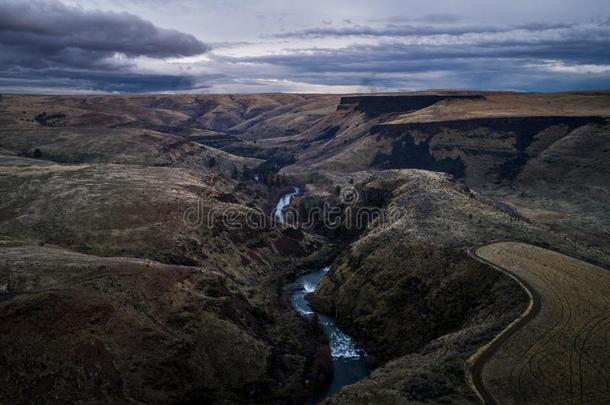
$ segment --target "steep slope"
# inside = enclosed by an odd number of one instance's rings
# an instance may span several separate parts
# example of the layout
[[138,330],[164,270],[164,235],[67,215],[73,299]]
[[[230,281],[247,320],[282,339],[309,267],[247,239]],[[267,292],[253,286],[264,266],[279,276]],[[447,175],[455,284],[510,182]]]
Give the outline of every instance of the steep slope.
[[[581,127],[579,136],[593,131],[608,132],[607,122],[610,115],[610,93],[554,94],[545,95],[535,94],[489,93],[440,94],[343,97],[333,120],[338,128],[321,144],[317,144],[311,135],[307,140],[311,149],[303,153],[292,171],[309,169],[350,172],[369,169],[416,168],[453,172],[471,185],[480,185],[514,179],[529,160],[537,158],[552,144]],[[363,114],[368,125],[361,130],[359,122],[349,125],[341,125],[353,115]],[[321,136],[325,132],[317,127],[317,133]]]
[[[69,401],[92,399],[151,403],[217,401],[233,402],[298,400],[311,394],[324,379],[324,349],[314,323],[307,323],[290,311],[280,288],[304,262],[320,260],[315,252],[321,246],[318,240],[286,228],[273,228],[264,216],[268,190],[257,184],[243,184],[214,172],[206,166],[195,169],[105,163],[65,164],[4,154],[0,158],[0,328],[4,331],[0,340],[3,349],[0,358],[0,402],[27,403],[55,396]],[[71,159],[83,155],[102,160],[121,159],[114,152],[97,150],[111,144],[84,143],[80,148],[65,151]],[[132,148],[134,162],[151,163],[148,156],[138,148]],[[50,141],[47,153],[63,150]],[[67,134],[66,139],[54,138],[58,142],[73,142]],[[252,221],[261,220],[255,228]]]
[[21,245],[0,247],[0,262],[9,261],[10,271],[14,280],[7,294],[0,294],[0,343],[3,348],[0,358],[0,400],[7,403],[46,402],[53,397],[68,402],[90,401],[121,402],[128,399],[143,402],[159,402],[183,400],[237,400],[247,392],[253,395],[259,390],[272,360],[269,340],[261,332],[256,320],[258,314],[225,274],[201,268],[166,265],[145,260],[88,256],[56,248]]
[[[486,185],[512,182],[519,174],[526,163],[532,159],[536,159],[549,145],[579,129],[584,133],[609,129],[605,118],[594,116],[530,116],[526,117],[496,118],[481,118],[465,120],[382,125],[374,128],[371,135],[377,136],[380,143],[391,143],[390,153],[376,152],[370,165],[381,168],[420,168],[448,172],[463,179],[467,184],[480,187]],[[376,150],[384,150],[382,146]]]
[[553,246],[557,249],[592,257],[606,263],[610,263],[610,256],[548,232],[545,227],[529,223],[501,204],[482,197],[443,174],[416,170],[402,170],[370,174],[354,185],[361,196],[382,189],[387,197],[383,205],[384,214],[333,263],[331,272],[320,284],[313,301],[315,309],[333,315],[341,326],[361,338],[376,363],[384,365],[373,372],[369,379],[343,390],[330,403],[407,403],[411,401],[456,402],[475,401],[474,393],[467,384],[464,372],[466,361],[479,346],[492,338],[523,311],[527,296],[514,281],[469,257],[466,248],[483,241],[498,239],[520,239]]

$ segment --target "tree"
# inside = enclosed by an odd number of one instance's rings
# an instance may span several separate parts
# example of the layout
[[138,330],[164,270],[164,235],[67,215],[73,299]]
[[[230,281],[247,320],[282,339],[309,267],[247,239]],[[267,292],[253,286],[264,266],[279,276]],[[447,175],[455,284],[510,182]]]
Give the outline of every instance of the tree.
[[38,159],[42,157],[42,153],[40,149],[36,148],[33,152],[33,157],[36,159]]
[[215,167],[217,162],[216,161],[215,157],[211,157],[208,161],[208,167],[212,168]]
[[335,189],[336,194],[338,197],[341,193],[341,188],[338,184]]
[[271,172],[267,172],[264,178],[264,184],[268,186],[273,186],[274,182],[274,177]]
[[247,180],[250,180],[252,176],[251,173],[250,169],[246,166],[244,165],[242,169],[242,177]]
[[232,177],[233,179],[237,179],[239,176],[238,170],[236,166],[235,165],[233,166]]

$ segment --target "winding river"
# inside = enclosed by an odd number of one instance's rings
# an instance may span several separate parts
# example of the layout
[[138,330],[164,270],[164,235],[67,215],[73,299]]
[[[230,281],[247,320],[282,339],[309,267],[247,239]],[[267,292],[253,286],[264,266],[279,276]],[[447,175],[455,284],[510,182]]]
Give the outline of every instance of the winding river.
[[[366,358],[366,353],[358,347],[355,341],[338,327],[333,319],[323,314],[317,314],[319,322],[329,342],[333,364],[333,379],[326,391],[310,399],[309,403],[315,404],[333,395],[344,386],[354,383],[366,377],[369,373]],[[330,266],[325,268],[302,275],[294,282],[294,290],[291,296],[291,303],[295,310],[304,317],[310,317],[316,314],[310,306],[308,296],[314,292],[322,278],[330,271]],[[277,220],[283,222],[283,209],[290,204],[291,199],[299,193],[299,189],[295,187],[293,192],[281,197],[274,212]]]

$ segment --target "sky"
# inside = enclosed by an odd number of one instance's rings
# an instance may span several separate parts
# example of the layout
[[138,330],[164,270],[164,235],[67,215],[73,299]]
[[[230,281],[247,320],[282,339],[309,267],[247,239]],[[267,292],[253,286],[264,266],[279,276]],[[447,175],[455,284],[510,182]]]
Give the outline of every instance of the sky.
[[518,0],[506,1],[484,0],[368,0],[0,0],[0,92],[35,94],[155,93],[256,93],[269,92],[338,93],[404,91],[447,88],[488,90],[547,91],[610,89],[610,2],[606,0]]

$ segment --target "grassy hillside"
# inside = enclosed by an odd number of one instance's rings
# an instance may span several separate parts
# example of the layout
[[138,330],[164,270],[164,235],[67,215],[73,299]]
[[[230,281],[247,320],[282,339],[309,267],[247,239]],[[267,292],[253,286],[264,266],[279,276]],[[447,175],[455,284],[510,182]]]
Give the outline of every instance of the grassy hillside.
[[[383,364],[369,379],[343,390],[331,403],[364,403],[374,397],[376,404],[416,401],[451,402],[474,401],[476,397],[467,384],[464,372],[467,359],[485,342],[490,340],[525,309],[526,295],[515,282],[468,256],[467,248],[480,242],[507,238],[533,241],[587,257],[597,255],[596,251],[551,233],[544,226],[530,223],[504,207],[482,197],[443,174],[414,170],[378,172],[355,184],[361,196],[376,190],[385,190],[388,197],[383,204],[386,220],[373,223],[332,265],[332,270],[316,291],[313,303],[316,308],[335,317],[340,325],[359,337],[377,364]],[[610,258],[607,253],[596,257],[608,264]]]
[[[0,104],[0,328],[9,332],[0,335],[0,402],[27,403],[51,395],[75,401],[91,398],[120,402],[199,402],[203,401],[300,403],[329,381],[329,349],[315,322],[301,319],[290,308],[286,286],[298,273],[336,261],[312,300],[316,309],[331,315],[366,348],[374,370],[369,378],[339,392],[330,403],[472,402],[477,399],[466,378],[466,360],[516,318],[528,303],[526,294],[515,281],[467,254],[470,247],[495,240],[518,240],[544,246],[606,266],[610,263],[610,219],[606,203],[610,189],[610,92],[539,94],[438,91],[414,93],[346,96],[277,94],[241,95],[1,96]],[[274,225],[268,220],[277,198],[294,184],[302,189],[291,205],[304,217],[327,204],[341,222],[336,228],[318,217],[308,229]],[[370,217],[359,225],[348,215],[351,209],[378,210],[384,219]]]

